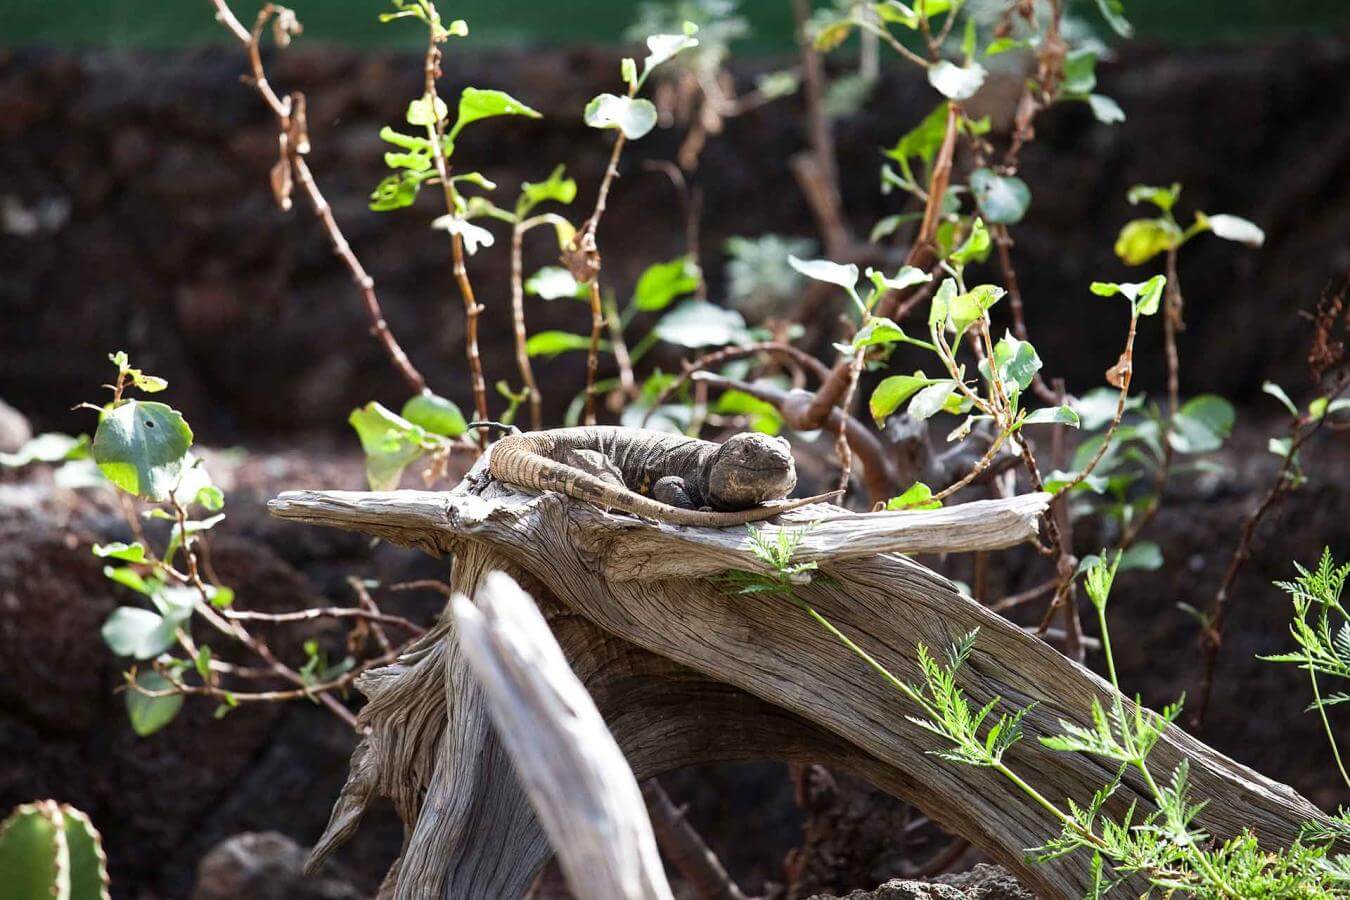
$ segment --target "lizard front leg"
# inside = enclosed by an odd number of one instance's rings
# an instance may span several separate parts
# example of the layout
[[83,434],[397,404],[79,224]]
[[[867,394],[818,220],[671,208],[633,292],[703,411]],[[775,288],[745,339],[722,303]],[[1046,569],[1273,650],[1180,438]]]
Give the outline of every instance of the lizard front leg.
[[690,490],[684,478],[677,476],[666,476],[657,480],[651,490],[651,496],[657,501],[680,508],[691,510],[705,508]]

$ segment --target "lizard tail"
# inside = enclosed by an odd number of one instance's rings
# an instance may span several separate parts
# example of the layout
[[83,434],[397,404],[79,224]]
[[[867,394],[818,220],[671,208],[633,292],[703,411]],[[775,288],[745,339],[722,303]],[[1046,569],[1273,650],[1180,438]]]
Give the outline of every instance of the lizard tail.
[[551,490],[604,507],[616,509],[636,515],[674,524],[709,527],[726,527],[767,520],[788,511],[837,496],[837,491],[808,498],[796,499],[751,509],[726,512],[693,510],[672,506],[620,487],[543,455],[534,443],[541,436],[534,434],[518,434],[501,439],[490,449],[489,472],[500,481],[537,490]]

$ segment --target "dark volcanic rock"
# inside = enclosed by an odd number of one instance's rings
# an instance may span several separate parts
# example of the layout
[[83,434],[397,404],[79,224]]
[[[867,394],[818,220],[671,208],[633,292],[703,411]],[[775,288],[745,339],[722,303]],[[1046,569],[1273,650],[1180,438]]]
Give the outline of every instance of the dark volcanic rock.
[[[289,215],[274,208],[265,179],[276,152],[274,124],[256,96],[239,81],[242,57],[223,48],[154,56],[17,51],[0,59],[0,199],[6,206],[0,289],[0,393],[43,429],[76,427],[69,409],[105,379],[105,353],[119,347],[173,383],[176,400],[205,439],[218,442],[300,428],[342,432],[347,411],[369,398],[400,404],[407,392],[370,336],[361,300],[302,199]],[[1176,54],[1133,48],[1102,68],[1100,90],[1119,99],[1130,120],[1114,128],[1096,124],[1084,104],[1064,104],[1038,120],[1039,140],[1024,153],[1022,172],[1035,196],[1015,251],[1037,346],[1074,392],[1100,383],[1102,369],[1119,351],[1120,327],[1085,290],[1091,279],[1140,278],[1115,261],[1110,248],[1119,226],[1133,214],[1124,190],[1134,182],[1186,184],[1183,208],[1238,213],[1264,225],[1271,239],[1260,253],[1207,237],[1182,254],[1190,326],[1182,353],[1186,389],[1253,395],[1264,377],[1291,381],[1303,349],[1295,310],[1310,307],[1328,279],[1350,267],[1350,94],[1326,89],[1350,79],[1350,47],[1332,40],[1305,39],[1266,48],[1226,47]],[[435,386],[463,404],[470,399],[463,366],[462,315],[443,238],[427,230],[435,204],[383,215],[366,209],[366,196],[382,175],[380,126],[401,121],[407,100],[421,88],[419,59],[304,48],[302,44],[269,60],[275,84],[308,92],[314,149],[309,160],[349,239],[377,281],[391,326]],[[446,94],[467,83],[503,88],[543,111],[544,119],[487,122],[465,133],[456,157],[499,183],[499,202],[561,161],[580,180],[579,219],[604,167],[609,141],[579,121],[586,99],[614,86],[616,56],[586,51],[454,53],[447,62]],[[700,176],[706,193],[702,240],[715,298],[721,292],[723,239],[772,231],[810,235],[814,225],[786,164],[803,143],[797,101],[791,99],[733,120],[707,145]],[[681,136],[662,129],[629,149],[601,233],[607,283],[624,298],[644,265],[681,253],[683,222],[667,179],[643,169],[644,159],[670,159]],[[930,110],[935,98],[927,85],[897,68],[877,87],[865,110],[837,125],[843,192],[855,229],[863,233],[899,201],[877,193],[878,152]],[[472,259],[473,276],[486,311],[482,328],[488,379],[514,379],[507,311],[505,237]],[[579,356],[539,364],[554,420],[584,381]],[[578,304],[529,302],[530,328],[586,329],[587,315]],[[527,241],[528,269],[551,261],[556,249],[541,236]],[[1140,366],[1141,388],[1157,388],[1154,366]],[[1155,320],[1144,325],[1142,347],[1157,347]]]

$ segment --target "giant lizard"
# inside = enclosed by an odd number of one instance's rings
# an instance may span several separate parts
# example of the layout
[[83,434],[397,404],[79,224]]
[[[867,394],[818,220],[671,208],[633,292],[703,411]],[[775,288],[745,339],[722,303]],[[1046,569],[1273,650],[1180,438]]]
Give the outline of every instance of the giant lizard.
[[723,527],[764,520],[796,508],[827,499],[831,494],[762,506],[768,501],[782,500],[796,485],[796,471],[787,441],[757,433],[736,434],[721,444],[673,434],[614,426],[589,426],[513,434],[492,444],[489,462],[490,475],[503,482],[530,489],[556,491],[571,497],[648,518],[680,525]]

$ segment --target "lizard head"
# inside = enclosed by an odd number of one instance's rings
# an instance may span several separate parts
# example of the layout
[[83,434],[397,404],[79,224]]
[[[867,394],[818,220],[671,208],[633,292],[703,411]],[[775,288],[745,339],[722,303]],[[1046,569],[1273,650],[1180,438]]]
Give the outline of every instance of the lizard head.
[[794,461],[788,442],[784,438],[755,433],[741,433],[733,436],[721,445],[712,462],[708,477],[709,498],[715,507],[726,509],[747,509],[769,500],[783,499],[795,488],[797,480]]

